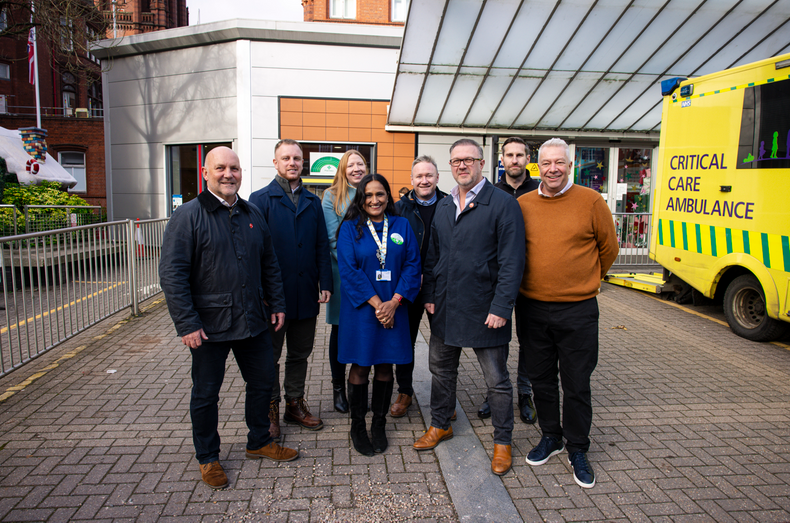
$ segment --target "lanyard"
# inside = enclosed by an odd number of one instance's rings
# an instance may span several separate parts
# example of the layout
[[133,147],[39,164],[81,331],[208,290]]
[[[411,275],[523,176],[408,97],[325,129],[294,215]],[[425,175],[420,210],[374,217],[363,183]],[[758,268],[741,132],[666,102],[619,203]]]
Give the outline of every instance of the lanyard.
[[368,217],[367,221],[367,225],[378,247],[376,255],[380,263],[381,269],[383,270],[385,266],[385,261],[387,249],[388,220],[385,214],[383,231],[382,236],[382,240],[379,240],[372,222]]

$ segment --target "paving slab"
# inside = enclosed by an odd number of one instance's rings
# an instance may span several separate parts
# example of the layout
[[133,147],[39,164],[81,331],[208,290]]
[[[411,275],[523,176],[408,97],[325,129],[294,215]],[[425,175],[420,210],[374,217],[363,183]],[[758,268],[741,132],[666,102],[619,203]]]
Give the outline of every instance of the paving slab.
[[[605,284],[600,298],[600,360],[592,379],[594,412],[590,458],[598,479],[595,489],[581,489],[574,483],[564,452],[540,467],[530,467],[523,459],[540,438],[539,426],[516,421],[513,444],[514,470],[500,478],[489,473],[493,446],[491,422],[475,417],[486,390],[473,351],[462,351],[455,436],[432,451],[416,453],[411,446],[431,422],[425,340],[418,345],[417,401],[402,419],[388,420],[389,449],[382,455],[363,458],[350,449],[348,416],[332,411],[332,390],[327,354],[329,328],[320,320],[307,380],[307,404],[324,419],[325,429],[314,433],[292,425],[283,425],[285,444],[301,449],[301,459],[285,464],[245,460],[244,383],[231,360],[220,398],[221,459],[230,477],[231,487],[216,492],[202,484],[194,457],[189,416],[190,356],[177,337],[161,297],[150,300],[139,318],[117,314],[0,380],[0,521],[516,521],[790,521],[790,351],[787,343],[754,343],[735,336],[726,326],[642,293]],[[514,335],[508,367],[515,383],[518,350]],[[426,321],[421,329],[424,340],[431,336]]]

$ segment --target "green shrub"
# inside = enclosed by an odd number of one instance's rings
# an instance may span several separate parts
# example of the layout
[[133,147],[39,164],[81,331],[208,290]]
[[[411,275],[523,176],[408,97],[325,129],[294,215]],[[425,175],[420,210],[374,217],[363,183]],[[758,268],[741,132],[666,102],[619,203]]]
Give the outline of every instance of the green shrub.
[[[22,185],[8,181],[4,185],[2,193],[2,203],[13,205],[18,209],[18,234],[25,233],[24,205],[63,205],[74,206],[70,211],[77,214],[90,214],[94,210],[80,207],[89,205],[81,198],[62,190],[60,182],[43,181],[37,185]],[[42,223],[33,228],[30,232],[69,226],[70,221],[67,209],[29,209],[32,220]],[[0,214],[0,226],[6,235],[13,234],[13,223],[12,212],[5,211]],[[91,220],[84,223],[90,223],[95,220]]]

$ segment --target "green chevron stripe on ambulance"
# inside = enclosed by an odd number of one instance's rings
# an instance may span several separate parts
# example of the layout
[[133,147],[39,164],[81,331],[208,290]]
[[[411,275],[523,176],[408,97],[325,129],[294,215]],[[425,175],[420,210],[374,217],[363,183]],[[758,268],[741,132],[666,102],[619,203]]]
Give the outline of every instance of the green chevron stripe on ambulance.
[[780,270],[790,274],[790,236],[727,228],[693,223],[659,219],[658,230],[658,243],[663,246],[667,246],[717,258],[727,254],[740,253],[752,256],[763,263],[766,268]]

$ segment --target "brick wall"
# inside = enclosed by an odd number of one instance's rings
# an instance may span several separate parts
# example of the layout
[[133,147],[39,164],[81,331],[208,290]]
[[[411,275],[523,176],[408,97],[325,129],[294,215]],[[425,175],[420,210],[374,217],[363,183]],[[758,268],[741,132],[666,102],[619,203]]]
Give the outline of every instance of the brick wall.
[[286,98],[280,97],[280,137],[306,141],[318,141],[364,143],[376,142],[376,171],[386,177],[390,184],[395,198],[401,187],[411,188],[410,179],[411,167],[415,150],[415,133],[393,133],[385,131],[388,101]]
[[[84,199],[91,205],[99,205],[106,209],[106,187],[104,134],[103,119],[97,118],[84,118],[42,117],[42,126],[47,132],[48,153],[57,160],[59,152],[76,151],[85,153],[87,191],[83,193],[73,193]],[[34,127],[36,123],[35,118],[12,116],[0,116],[0,126],[10,129],[17,129],[23,127]]]
[[402,26],[404,22],[391,22],[391,0],[356,0],[356,19],[336,19],[330,18],[330,0],[302,0],[302,4],[304,11],[304,21],[318,21],[323,22],[346,23],[372,24]]

